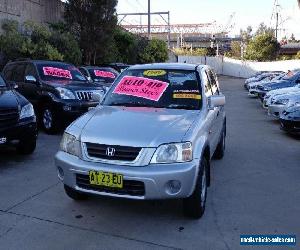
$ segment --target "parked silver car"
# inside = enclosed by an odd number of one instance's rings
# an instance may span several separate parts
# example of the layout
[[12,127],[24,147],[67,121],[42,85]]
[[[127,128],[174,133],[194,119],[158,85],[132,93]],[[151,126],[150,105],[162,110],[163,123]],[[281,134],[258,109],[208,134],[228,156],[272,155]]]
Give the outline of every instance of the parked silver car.
[[196,218],[200,218],[204,212],[207,191],[207,187],[210,183],[210,163],[213,156],[219,160],[224,156],[226,131],[225,96],[221,93],[216,75],[209,66],[184,64],[151,64],[133,66],[121,73],[99,106],[85,114],[66,129],[61,142],[60,149],[55,158],[55,162],[59,178],[63,181],[67,195],[76,200],[86,198],[87,194],[101,195],[134,199],[164,199],[179,198],[183,199],[183,207],[186,215]]
[[270,103],[268,106],[268,115],[270,115],[276,118],[279,118],[282,113],[285,109],[287,107],[292,106],[296,103],[300,102],[300,92],[295,92],[286,94],[278,95],[277,95],[271,99]]

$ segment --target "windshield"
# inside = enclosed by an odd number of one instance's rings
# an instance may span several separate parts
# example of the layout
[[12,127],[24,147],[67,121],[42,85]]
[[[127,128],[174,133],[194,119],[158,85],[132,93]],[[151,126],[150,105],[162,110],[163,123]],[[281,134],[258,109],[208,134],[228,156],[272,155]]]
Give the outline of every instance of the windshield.
[[41,63],[37,65],[37,67],[40,78],[45,81],[55,81],[53,80],[60,81],[68,81],[72,80],[77,81],[86,81],[86,79],[81,73],[75,66],[63,63]]
[[6,87],[6,84],[3,78],[2,77],[1,75],[0,78],[0,87]]
[[93,81],[100,83],[113,83],[115,79],[118,75],[118,72],[113,69],[109,68],[94,68],[88,70]]
[[201,87],[195,71],[179,70],[163,70],[159,69],[155,70],[137,69],[139,70],[126,70],[119,76],[115,83],[106,96],[102,104],[112,106],[122,106],[145,107],[168,108],[194,110],[199,110],[202,104]]

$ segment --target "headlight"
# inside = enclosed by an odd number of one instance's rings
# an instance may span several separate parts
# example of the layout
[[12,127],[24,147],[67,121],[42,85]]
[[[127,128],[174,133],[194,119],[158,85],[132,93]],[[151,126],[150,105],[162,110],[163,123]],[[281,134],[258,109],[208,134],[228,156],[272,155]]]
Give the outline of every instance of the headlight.
[[289,99],[280,99],[276,101],[275,100],[274,104],[281,105],[286,105],[289,101]]
[[58,91],[61,98],[62,99],[76,99],[76,98],[72,91],[69,90],[65,88],[59,87],[57,87],[56,90]]
[[73,155],[78,156],[79,156],[80,148],[80,143],[76,138],[76,137],[72,135],[65,132],[61,141],[60,146],[60,150]]
[[24,106],[21,109],[20,115],[20,119],[28,118],[31,117],[35,116],[34,110],[32,104],[28,104]]
[[167,163],[184,162],[191,161],[193,158],[192,146],[191,142],[187,142],[183,143],[179,143],[165,144],[158,147],[152,158],[151,163]]

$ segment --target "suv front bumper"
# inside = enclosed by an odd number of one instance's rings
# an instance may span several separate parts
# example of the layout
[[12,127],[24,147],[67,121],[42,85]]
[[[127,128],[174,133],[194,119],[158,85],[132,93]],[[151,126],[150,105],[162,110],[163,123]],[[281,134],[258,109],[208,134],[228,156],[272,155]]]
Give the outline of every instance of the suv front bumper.
[[97,107],[96,106],[100,103],[96,102],[92,102],[88,101],[85,102],[77,100],[73,101],[63,101],[63,100],[59,102],[54,102],[54,111],[55,109],[57,115],[61,121],[70,122],[76,119],[85,113],[91,108]]
[[[106,164],[104,163],[84,161],[75,156],[59,151],[55,157],[55,164],[58,170],[59,177],[63,182],[66,185],[78,191],[92,194],[108,196],[119,197],[134,199],[164,199],[185,198],[190,196],[194,189],[198,172],[199,160],[196,159],[190,162],[185,163],[163,164],[152,164],[142,167],[138,167]],[[143,183],[144,191],[142,195],[134,195],[112,191],[98,191],[87,186],[84,188],[78,184],[78,175],[88,179],[89,172],[90,170],[112,173],[122,174],[124,181],[133,181]],[[170,181],[175,181],[180,182],[180,189],[175,193],[170,191]],[[62,177],[61,170],[64,172]]]
[[1,146],[13,143],[17,143],[22,140],[29,140],[36,139],[37,137],[37,124],[34,117],[34,119],[29,120],[25,122],[20,122],[15,125],[5,129],[1,129],[0,132],[0,138],[2,142],[0,145]]

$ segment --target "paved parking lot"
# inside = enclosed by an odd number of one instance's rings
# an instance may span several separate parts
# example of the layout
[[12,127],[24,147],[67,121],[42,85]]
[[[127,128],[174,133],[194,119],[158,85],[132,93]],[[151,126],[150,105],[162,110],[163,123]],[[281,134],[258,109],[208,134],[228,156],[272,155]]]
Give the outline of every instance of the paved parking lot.
[[300,240],[300,163],[300,140],[287,135],[279,129],[279,124],[267,115],[258,101],[247,97],[242,85],[242,80],[221,76],[221,85],[227,98],[227,116],[228,132],[226,154],[223,160],[212,162],[212,185],[209,189],[206,212],[203,218],[197,221],[184,218],[181,212],[181,203],[177,201],[134,201],[106,198],[93,198],[80,203],[72,201],[64,193],[62,184],[57,181],[53,158],[58,148],[61,135],[50,136],[40,133],[37,150],[32,156],[26,157],[18,156],[12,151],[0,151],[0,249],[26,249],[30,250],[41,249],[198,249],[239,249],[239,234],[296,234]]

